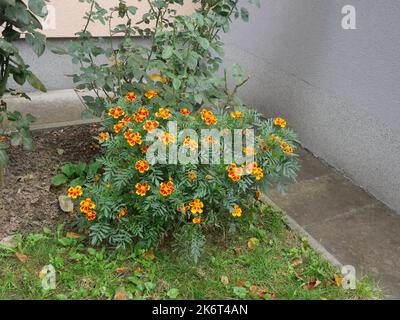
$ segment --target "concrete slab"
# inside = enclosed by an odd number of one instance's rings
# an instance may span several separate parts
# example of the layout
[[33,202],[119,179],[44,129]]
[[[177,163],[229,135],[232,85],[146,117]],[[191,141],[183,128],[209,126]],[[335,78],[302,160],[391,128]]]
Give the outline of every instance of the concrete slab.
[[311,179],[325,175],[330,174],[332,171],[331,167],[321,160],[315,157],[308,151],[302,148],[295,151],[299,154],[299,162],[301,166],[301,170],[298,175],[297,180],[299,182]]
[[330,252],[339,259],[342,264],[355,266],[357,271],[369,274],[380,280],[381,286],[396,297],[400,299],[400,240],[399,236],[400,228],[400,217],[382,204],[377,204],[368,208],[362,208],[349,214],[345,214],[321,223],[316,221],[305,227],[306,230]]
[[316,222],[322,223],[326,220],[343,213],[362,207],[366,207],[378,203],[378,201],[370,196],[363,190],[331,170],[331,174],[326,175],[307,180],[294,184],[289,187],[288,196],[283,195],[275,191],[269,192],[269,197],[283,209],[303,227]]
[[11,112],[17,110],[24,114],[30,113],[37,118],[37,122],[35,122],[34,126],[39,126],[44,124],[57,123],[71,121],[76,121],[81,119],[81,113],[85,108],[80,99],[73,89],[63,90],[51,91],[47,93],[30,93],[31,101],[24,99],[13,97],[7,97],[3,99],[8,103],[8,108]]

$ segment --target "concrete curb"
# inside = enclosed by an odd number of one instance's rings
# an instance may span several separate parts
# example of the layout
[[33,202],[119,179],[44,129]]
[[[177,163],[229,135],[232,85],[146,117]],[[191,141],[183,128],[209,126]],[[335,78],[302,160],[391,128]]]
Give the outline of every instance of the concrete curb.
[[319,242],[314,238],[302,227],[293,219],[281,208],[275,203],[266,195],[262,194],[261,200],[267,204],[281,211],[285,214],[287,221],[288,226],[302,238],[307,238],[309,243],[311,247],[321,255],[324,259],[328,261],[333,265],[337,267],[342,268],[343,264],[332,254]]

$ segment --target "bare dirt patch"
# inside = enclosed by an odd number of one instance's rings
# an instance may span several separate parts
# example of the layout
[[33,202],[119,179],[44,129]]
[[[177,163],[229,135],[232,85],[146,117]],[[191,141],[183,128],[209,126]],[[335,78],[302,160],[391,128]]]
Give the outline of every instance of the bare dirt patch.
[[67,192],[64,187],[56,188],[51,186],[50,180],[57,173],[59,166],[66,162],[90,161],[98,151],[96,147],[96,142],[92,137],[96,135],[97,127],[94,123],[89,125],[78,126],[34,132],[33,137],[36,146],[34,151],[27,151],[16,148],[9,148],[10,159],[5,180],[5,186],[0,192],[0,239],[8,235],[18,232],[30,231],[40,229],[45,226],[51,226],[62,221],[67,221],[71,218],[59,209],[58,196]]

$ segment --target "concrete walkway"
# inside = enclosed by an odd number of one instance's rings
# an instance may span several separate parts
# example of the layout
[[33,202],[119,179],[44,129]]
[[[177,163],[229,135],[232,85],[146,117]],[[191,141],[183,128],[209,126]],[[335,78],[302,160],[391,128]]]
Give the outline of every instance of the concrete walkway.
[[[280,207],[301,227],[324,246],[326,250],[336,258],[341,264],[355,266],[359,274],[368,274],[374,276],[379,282],[381,287],[387,290],[391,297],[400,298],[400,216],[389,209],[362,189],[354,185],[335,170],[316,158],[310,153],[300,148],[299,154],[302,167],[297,183],[290,186],[288,195],[284,196],[274,191],[269,193],[269,197]],[[11,110],[18,110],[25,113],[29,112],[39,118],[32,129],[49,128],[88,122],[88,120],[81,120],[81,113],[84,109],[81,99],[74,90],[61,90],[50,92],[45,94],[39,93],[30,94],[32,101],[28,103],[25,99],[10,98],[6,99]]]
[[270,192],[269,197],[314,238],[319,242],[344,265],[354,265],[359,274],[368,274],[375,278],[383,290],[392,298],[400,298],[400,216],[388,208],[359,187],[354,185],[335,170],[302,148],[299,152],[302,169],[297,183],[290,186],[288,194],[284,196],[276,192]]

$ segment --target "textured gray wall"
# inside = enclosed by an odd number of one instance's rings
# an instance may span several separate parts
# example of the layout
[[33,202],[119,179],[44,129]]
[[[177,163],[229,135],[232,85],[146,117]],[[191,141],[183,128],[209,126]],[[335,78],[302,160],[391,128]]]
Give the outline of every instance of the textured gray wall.
[[[355,182],[397,211],[400,210],[400,2],[396,0],[263,0],[261,9],[251,8],[250,23],[236,22],[226,37],[226,66],[238,61],[252,78],[246,89],[240,91],[243,100],[249,105],[257,108],[269,116],[284,116],[299,134],[304,146],[342,171]],[[348,4],[355,6],[357,13],[357,30],[343,30],[341,26],[341,8]]]

